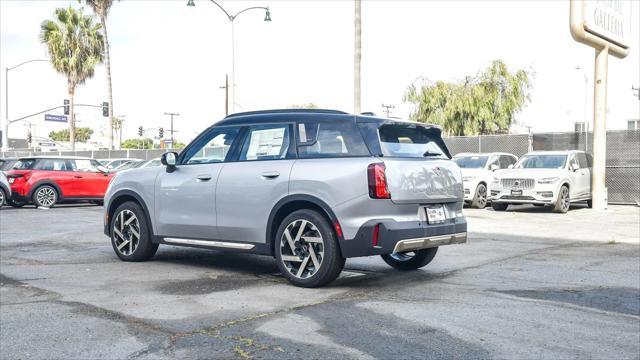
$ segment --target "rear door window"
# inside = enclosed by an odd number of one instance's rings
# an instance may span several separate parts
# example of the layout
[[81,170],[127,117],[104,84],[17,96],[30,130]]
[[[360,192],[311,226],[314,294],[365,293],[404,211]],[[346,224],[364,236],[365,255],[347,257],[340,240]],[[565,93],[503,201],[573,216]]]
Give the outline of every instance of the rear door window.
[[426,157],[447,158],[447,151],[441,147],[444,145],[440,136],[424,127],[413,124],[387,124],[380,126],[378,130],[382,155],[392,157],[408,157],[417,158]]
[[67,162],[63,159],[44,159],[42,160],[41,160],[37,167],[37,169],[41,170],[54,171],[68,171]]
[[290,137],[291,129],[291,124],[278,124],[276,125],[264,125],[252,126],[249,130],[242,148],[239,159],[241,161],[266,160],[275,160],[287,158],[289,153],[291,139]]
[[317,131],[315,123],[298,123],[298,153],[300,158],[346,157],[369,156],[370,154],[359,131],[353,122],[344,121],[338,122],[323,121],[317,123]]

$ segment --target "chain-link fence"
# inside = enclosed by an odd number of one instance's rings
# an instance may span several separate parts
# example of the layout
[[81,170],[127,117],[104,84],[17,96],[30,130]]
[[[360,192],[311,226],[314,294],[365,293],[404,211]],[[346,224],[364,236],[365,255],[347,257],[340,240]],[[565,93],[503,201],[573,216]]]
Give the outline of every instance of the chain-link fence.
[[[585,150],[592,153],[592,133],[565,132],[567,133],[541,133],[518,135],[498,135],[454,137],[444,138],[446,143],[452,155],[463,152],[506,152],[511,153],[519,157],[531,150]],[[616,130],[607,132],[606,185],[608,189],[608,199],[610,203],[635,204],[640,206],[640,130]]]
[[130,149],[128,150],[106,150],[84,151],[60,151],[36,152],[25,150],[21,150],[1,152],[0,157],[7,158],[17,158],[31,156],[72,156],[87,157],[97,159],[133,158],[134,159],[149,160],[160,157],[165,152],[170,150],[155,149],[145,150]]

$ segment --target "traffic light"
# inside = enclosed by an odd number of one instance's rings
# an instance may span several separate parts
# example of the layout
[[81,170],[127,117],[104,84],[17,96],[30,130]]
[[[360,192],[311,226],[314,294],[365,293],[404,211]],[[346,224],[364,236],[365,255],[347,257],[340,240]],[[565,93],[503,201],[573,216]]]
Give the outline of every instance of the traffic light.
[[143,128],[141,125],[138,129],[138,134],[139,136],[143,136]]
[[70,105],[69,107],[70,101],[68,99],[64,99],[64,115],[69,115],[70,113]]
[[27,134],[27,143],[29,143],[29,145],[32,141],[32,135],[30,131]]
[[102,113],[103,117],[108,117],[109,115],[109,103],[107,102],[103,102],[102,105]]
[[164,130],[161,126],[161,128],[159,128],[159,138],[163,138],[164,134]]

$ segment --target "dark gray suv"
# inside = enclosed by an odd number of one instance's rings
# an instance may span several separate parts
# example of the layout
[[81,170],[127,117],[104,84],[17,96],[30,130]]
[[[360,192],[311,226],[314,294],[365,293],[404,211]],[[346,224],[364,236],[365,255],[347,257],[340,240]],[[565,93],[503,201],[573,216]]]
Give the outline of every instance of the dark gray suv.
[[171,152],[162,156],[163,167],[135,169],[116,174],[105,196],[105,234],[110,236],[115,253],[124,261],[142,261],[152,258],[159,244],[166,244],[239,251],[274,256],[280,269],[290,282],[298,286],[315,287],[329,283],[339,275],[347,257],[379,255],[390,265],[401,270],[417,269],[429,263],[434,257],[439,246],[466,242],[467,225],[462,213],[463,189],[460,168],[452,161],[437,126],[370,116],[358,116],[332,110],[271,110],[230,115],[204,131],[179,154]]

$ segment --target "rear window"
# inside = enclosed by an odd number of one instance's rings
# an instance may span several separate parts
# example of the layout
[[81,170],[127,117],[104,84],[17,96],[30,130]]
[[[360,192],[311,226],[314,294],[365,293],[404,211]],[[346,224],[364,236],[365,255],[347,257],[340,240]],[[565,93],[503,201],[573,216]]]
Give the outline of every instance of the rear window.
[[353,122],[302,122],[298,124],[298,152],[300,158],[338,157],[361,156],[370,156],[369,152],[360,133]]
[[417,158],[426,157],[441,157],[446,158],[446,153],[440,146],[442,140],[439,135],[431,133],[424,127],[411,124],[387,124],[379,127],[378,131],[380,140],[380,144],[382,155],[390,157],[413,157]]
[[14,170],[26,170],[33,169],[34,165],[35,165],[36,161],[35,159],[21,159],[16,162],[16,163],[13,167]]

